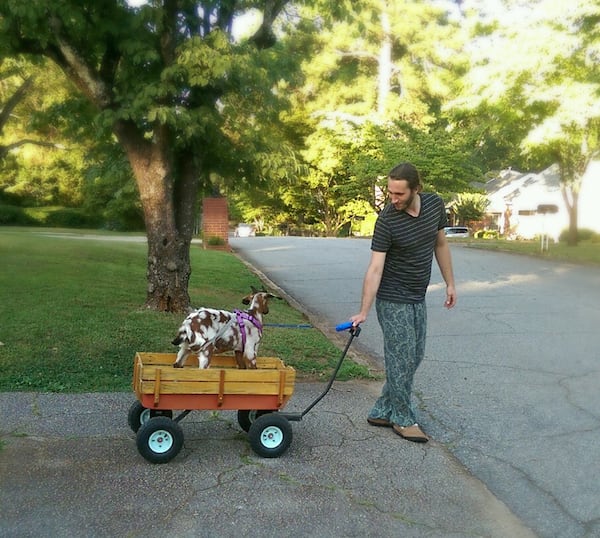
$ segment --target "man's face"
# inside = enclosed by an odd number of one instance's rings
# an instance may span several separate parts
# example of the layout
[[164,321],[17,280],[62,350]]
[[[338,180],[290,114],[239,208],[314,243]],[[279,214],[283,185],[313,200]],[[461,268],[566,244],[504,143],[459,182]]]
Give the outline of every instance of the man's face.
[[413,202],[418,191],[409,189],[408,181],[402,180],[388,179],[388,195],[391,202],[397,210],[405,210],[409,208]]

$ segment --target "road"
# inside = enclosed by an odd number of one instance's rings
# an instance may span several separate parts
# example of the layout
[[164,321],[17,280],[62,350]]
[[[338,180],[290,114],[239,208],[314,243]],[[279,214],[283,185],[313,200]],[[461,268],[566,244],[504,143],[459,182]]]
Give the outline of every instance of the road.
[[[442,307],[445,287],[435,264],[428,296],[429,332],[426,356],[415,381],[415,392],[426,430],[438,441],[445,444],[455,456],[522,520],[542,537],[600,537],[600,357],[600,272],[597,267],[584,267],[504,253],[481,251],[453,243],[452,248],[459,300],[457,307],[450,312]],[[362,279],[369,257],[369,240],[284,237],[232,238],[231,247],[292,297],[325,326],[333,326],[358,311]],[[381,334],[373,312],[361,331],[361,343],[377,361],[381,361]]]

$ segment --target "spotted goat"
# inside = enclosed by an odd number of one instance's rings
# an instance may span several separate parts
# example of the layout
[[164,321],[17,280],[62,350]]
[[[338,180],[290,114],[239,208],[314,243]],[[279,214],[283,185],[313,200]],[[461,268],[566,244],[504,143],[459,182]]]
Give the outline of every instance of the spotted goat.
[[190,313],[182,323],[175,338],[171,343],[180,347],[173,367],[182,368],[190,354],[197,353],[199,368],[209,368],[213,354],[234,351],[237,364],[240,369],[255,369],[258,350],[262,334],[262,316],[269,312],[269,299],[279,298],[263,289],[258,290],[252,286],[252,293],[241,300],[243,304],[250,305],[247,310],[234,310],[233,312],[202,307]]

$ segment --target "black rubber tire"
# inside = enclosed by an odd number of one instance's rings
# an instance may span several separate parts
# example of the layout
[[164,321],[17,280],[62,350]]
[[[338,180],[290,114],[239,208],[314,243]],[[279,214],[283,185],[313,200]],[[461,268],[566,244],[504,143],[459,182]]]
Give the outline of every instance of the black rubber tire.
[[137,434],[136,442],[139,453],[148,461],[152,463],[166,463],[172,460],[179,452],[183,445],[184,437],[182,428],[178,423],[167,417],[156,417],[151,419],[142,425]]
[[238,410],[237,415],[237,419],[240,426],[245,432],[249,432],[251,425],[261,416],[270,413],[274,413],[277,411],[263,410]]
[[265,458],[275,458],[280,456],[290,447],[293,437],[293,433],[291,425],[288,419],[278,413],[268,413],[257,418],[252,424],[249,431],[249,438],[250,444],[254,452],[258,455]]
[[141,426],[151,418],[162,416],[172,418],[173,414],[173,410],[151,410],[142,406],[140,402],[136,400],[130,407],[128,414],[128,423],[133,432],[137,433]]

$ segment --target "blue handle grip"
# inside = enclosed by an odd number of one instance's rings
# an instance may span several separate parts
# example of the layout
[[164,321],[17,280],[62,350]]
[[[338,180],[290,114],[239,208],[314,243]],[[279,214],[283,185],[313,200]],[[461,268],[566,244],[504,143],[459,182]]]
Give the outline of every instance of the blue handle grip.
[[350,321],[347,321],[336,326],[336,331],[340,332],[351,328],[353,325],[354,324]]

